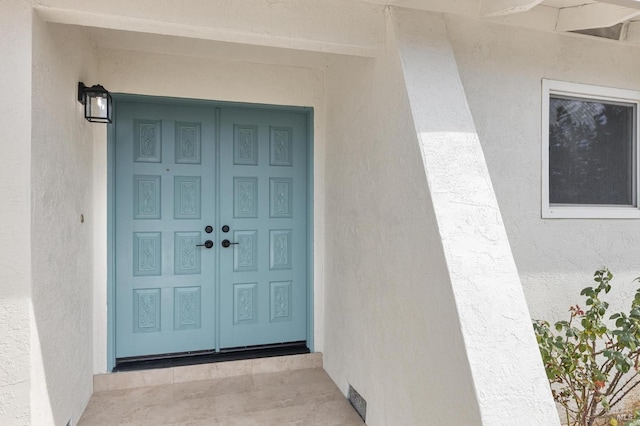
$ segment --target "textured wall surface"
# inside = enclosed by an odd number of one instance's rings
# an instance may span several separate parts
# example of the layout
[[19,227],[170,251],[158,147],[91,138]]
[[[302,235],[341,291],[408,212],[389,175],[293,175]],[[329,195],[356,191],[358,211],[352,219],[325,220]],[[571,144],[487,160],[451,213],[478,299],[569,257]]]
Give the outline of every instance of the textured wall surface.
[[326,221],[326,237],[325,368],[344,393],[351,384],[367,402],[367,425],[480,425],[481,421],[455,303],[412,118],[396,45],[391,41],[388,53],[376,60],[338,60],[327,69]]
[[[143,52],[107,49],[100,49],[100,80],[111,92],[186,98],[314,107],[314,156],[316,164],[323,164],[324,149],[323,76],[321,71],[304,67],[284,66],[220,60],[213,58],[200,58]],[[314,215],[317,221],[314,236],[315,261],[314,266],[314,293],[315,351],[323,351],[323,309],[324,279],[323,274],[324,228],[320,225],[323,217],[324,181],[323,168],[315,166],[314,171]],[[107,368],[107,320],[104,308],[106,304],[106,274],[96,274],[96,307],[94,337],[96,344],[94,359],[94,373],[105,373]],[[95,211],[107,212],[106,185],[106,132],[102,131],[96,138],[95,172],[94,181]],[[95,259],[96,270],[104,270],[107,260],[105,251],[107,235],[106,216],[102,214],[94,224],[96,231],[95,246],[100,248]],[[274,49],[271,53],[278,54],[280,50]]]
[[532,330],[528,310],[482,150],[461,82],[444,20],[437,15],[399,10],[395,13],[401,57],[412,112],[441,239],[470,365],[483,424],[490,425],[535,424],[553,425],[559,422]]
[[30,302],[30,189],[30,183],[31,85],[31,11],[29,5],[21,0],[0,0],[0,76],[0,92],[3,100],[0,104],[0,155],[4,160],[0,175],[0,424],[9,426],[29,424],[30,359],[30,326],[29,322]]
[[91,124],[84,119],[82,109],[76,98],[78,81],[95,84],[96,69],[92,46],[79,28],[52,28],[35,15],[33,29],[33,91],[38,94],[34,99],[32,122],[32,208],[31,215],[32,237],[32,283],[33,317],[31,365],[32,390],[31,407],[32,425],[64,425],[70,419],[76,424],[92,392],[93,329],[92,244],[92,165],[93,127],[105,125]]
[[447,22],[463,82],[492,178],[517,266],[521,277],[531,313],[534,318],[565,319],[569,305],[581,302],[579,290],[592,283],[593,272],[605,264],[616,276],[610,297],[612,310],[628,307],[636,286],[630,282],[640,274],[640,221],[632,219],[541,219],[541,78],[613,87],[640,90],[640,48],[586,37],[550,34],[475,22],[470,20],[448,17]]
[[[37,16],[33,25],[28,1],[0,0],[1,54],[0,90],[13,101],[0,104],[0,126],[5,137],[0,152],[11,159],[0,171],[0,193],[7,208],[0,209],[0,239],[12,242],[0,246],[0,332],[4,337],[0,343],[0,424],[29,424],[29,404],[35,424],[64,424],[70,416],[76,421],[91,391],[91,373],[105,372],[107,355],[106,278],[106,130],[83,121],[75,96],[76,81],[99,82],[115,92],[314,107],[314,151],[315,349],[324,351],[326,368],[344,392],[350,383],[368,402],[369,424],[500,424],[499,413],[510,412],[513,401],[522,401],[521,424],[548,415],[530,337],[525,330],[527,311],[501,223],[501,212],[532,316],[558,319],[598,267],[607,264],[622,283],[611,304],[615,310],[634,292],[630,280],[640,274],[640,228],[634,220],[541,220],[540,215],[540,110],[542,77],[640,90],[640,48],[591,39],[531,31],[449,16],[443,21],[415,12],[399,15],[404,74],[393,35],[377,60],[348,57],[307,58],[284,46],[312,51],[372,56],[383,50],[383,7],[353,1],[251,1],[251,6],[197,0],[177,13],[173,3],[115,1],[106,5],[78,0],[41,0],[36,7],[44,19],[73,24],[88,21],[111,30],[148,31],[143,38],[128,32],[122,39],[141,43],[119,46],[115,37],[107,49],[94,49],[82,29],[44,23]],[[246,53],[226,57],[221,46],[217,58],[204,39],[269,46],[260,51],[233,44]],[[173,36],[198,37],[196,50],[181,52],[189,39],[171,40]],[[516,390],[510,374],[522,367],[525,384]],[[482,157],[483,150],[496,193],[499,213]],[[518,352],[493,356],[512,343]],[[28,95],[43,88],[32,108]],[[313,11],[313,19],[297,19]],[[532,394],[540,405],[528,404]]]
[[581,289],[594,284],[592,277],[595,270],[606,264],[614,273],[613,290],[608,296],[611,312],[628,308],[638,284],[631,281],[640,275],[640,221],[632,219],[541,219],[541,80],[545,78],[580,83],[640,90],[640,48],[587,37],[551,34],[481,23],[461,18],[447,17],[447,25],[469,103],[478,131],[532,317],[551,320],[567,319],[568,307],[573,304],[584,304],[584,298],[578,295]]

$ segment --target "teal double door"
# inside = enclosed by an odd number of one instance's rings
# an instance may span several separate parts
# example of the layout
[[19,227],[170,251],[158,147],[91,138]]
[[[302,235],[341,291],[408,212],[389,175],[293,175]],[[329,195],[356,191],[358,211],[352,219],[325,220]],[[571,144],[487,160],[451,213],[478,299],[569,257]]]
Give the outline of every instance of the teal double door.
[[115,358],[259,346],[307,340],[308,280],[307,112],[237,106],[220,106],[119,101],[117,105],[115,127]]

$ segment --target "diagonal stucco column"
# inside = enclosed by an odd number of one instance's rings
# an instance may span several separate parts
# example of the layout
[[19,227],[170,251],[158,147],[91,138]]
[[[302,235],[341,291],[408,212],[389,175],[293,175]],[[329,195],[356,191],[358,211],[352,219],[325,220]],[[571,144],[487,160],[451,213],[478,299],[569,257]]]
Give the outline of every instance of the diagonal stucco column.
[[483,153],[468,106],[451,44],[448,39],[445,21],[441,15],[398,9],[391,9],[408,97],[447,265],[482,421],[486,425],[556,425],[560,422],[549,389],[545,373],[535,340],[525,299]]

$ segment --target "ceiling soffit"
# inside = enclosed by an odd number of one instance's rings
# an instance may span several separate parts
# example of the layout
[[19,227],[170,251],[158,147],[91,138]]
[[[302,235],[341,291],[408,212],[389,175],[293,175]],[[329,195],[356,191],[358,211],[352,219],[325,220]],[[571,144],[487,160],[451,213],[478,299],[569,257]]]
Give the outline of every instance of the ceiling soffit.
[[371,3],[468,16],[494,22],[546,31],[568,32],[616,40],[623,42],[640,44],[640,0],[471,0],[362,0]]

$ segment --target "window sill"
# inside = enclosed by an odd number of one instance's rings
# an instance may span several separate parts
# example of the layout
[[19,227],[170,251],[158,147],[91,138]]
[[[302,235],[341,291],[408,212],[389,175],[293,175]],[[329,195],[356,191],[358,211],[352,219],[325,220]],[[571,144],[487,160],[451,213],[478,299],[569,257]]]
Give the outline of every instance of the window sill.
[[563,219],[640,219],[640,208],[631,206],[612,206],[608,207],[602,206],[582,206],[552,205],[542,209],[542,219],[552,219],[556,218]]

